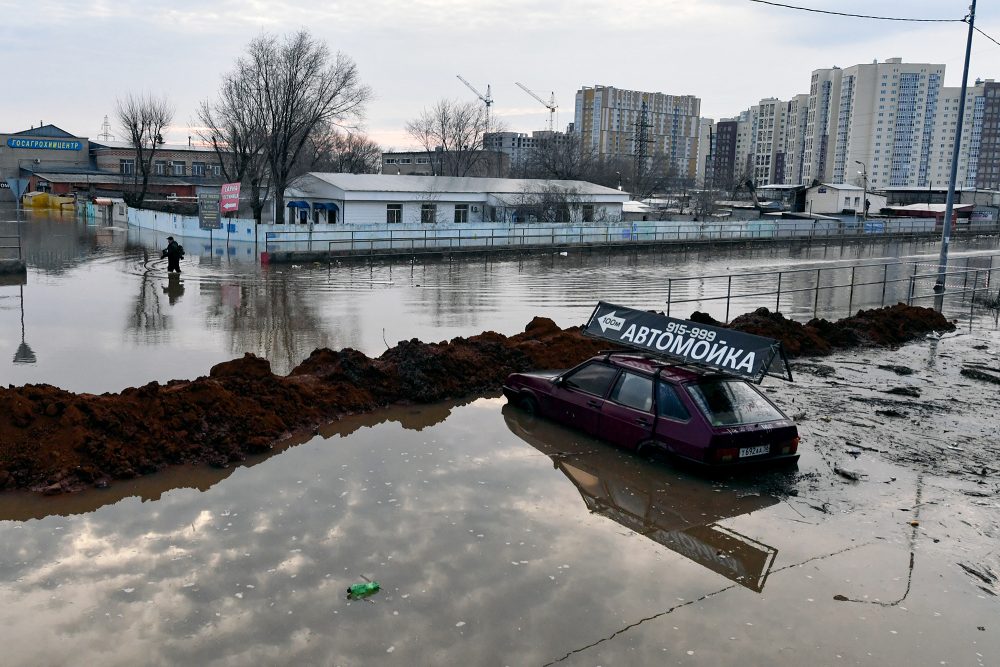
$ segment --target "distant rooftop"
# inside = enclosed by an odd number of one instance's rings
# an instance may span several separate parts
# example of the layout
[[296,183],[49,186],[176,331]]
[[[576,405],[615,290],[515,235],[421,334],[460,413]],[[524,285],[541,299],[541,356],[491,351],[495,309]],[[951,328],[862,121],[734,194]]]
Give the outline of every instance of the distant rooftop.
[[[624,201],[628,199],[628,194],[615,189],[583,181],[571,180],[517,179],[410,175],[356,174],[311,172],[306,175],[345,191],[429,193],[427,192],[516,194],[540,192],[555,187],[571,190],[580,195],[612,195]],[[299,187],[298,179],[291,187]]]
[[[215,152],[215,148],[211,146],[199,145],[175,144],[165,144],[157,145],[157,150],[210,152]],[[111,141],[91,140],[92,146],[96,149],[106,148],[111,149],[122,149],[129,150],[133,148],[132,143],[125,141]]]
[[79,138],[72,134],[65,131],[58,127],[51,124],[47,124],[14,133],[15,136],[28,136],[54,138]]

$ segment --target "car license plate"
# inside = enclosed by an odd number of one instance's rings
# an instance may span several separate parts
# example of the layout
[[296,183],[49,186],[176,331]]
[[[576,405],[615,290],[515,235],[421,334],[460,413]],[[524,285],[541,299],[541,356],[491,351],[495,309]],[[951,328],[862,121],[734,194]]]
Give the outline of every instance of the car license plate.
[[741,458],[761,455],[769,453],[769,445],[763,445],[759,446],[746,448],[741,448],[739,454]]

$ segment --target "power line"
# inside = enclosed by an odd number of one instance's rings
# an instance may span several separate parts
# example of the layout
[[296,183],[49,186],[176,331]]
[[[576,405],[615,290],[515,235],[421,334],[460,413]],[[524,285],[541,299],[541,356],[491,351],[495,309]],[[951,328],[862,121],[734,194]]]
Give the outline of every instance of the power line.
[[748,0],[751,2],[802,11],[845,17],[860,18],[876,20],[911,22],[945,23],[952,22],[965,22],[965,19],[933,19],[902,17],[891,17],[859,14],[840,12],[792,5],[766,0]]
[[1000,46],[1000,42],[989,35],[982,30],[977,27],[973,28],[982,35],[991,41],[999,46]]

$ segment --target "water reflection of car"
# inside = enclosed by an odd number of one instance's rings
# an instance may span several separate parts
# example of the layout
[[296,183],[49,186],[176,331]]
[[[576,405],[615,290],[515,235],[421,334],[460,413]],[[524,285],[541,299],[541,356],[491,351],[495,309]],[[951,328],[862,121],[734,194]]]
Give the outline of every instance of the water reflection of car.
[[635,353],[603,353],[568,371],[514,373],[504,382],[504,393],[508,400],[523,409],[578,429],[623,448],[647,455],[663,454],[696,463],[716,466],[755,463],[793,463],[797,461],[798,433],[794,422],[748,381],[725,374],[706,372]]
[[703,480],[674,474],[667,468],[595,444],[558,425],[539,419],[506,404],[502,412],[508,427],[514,434],[552,459],[553,465],[575,485],[588,509],[656,542],[729,579],[758,592],[762,590],[777,553],[776,549],[718,523],[723,520],[761,510],[779,503],[775,497],[752,490],[721,489]]

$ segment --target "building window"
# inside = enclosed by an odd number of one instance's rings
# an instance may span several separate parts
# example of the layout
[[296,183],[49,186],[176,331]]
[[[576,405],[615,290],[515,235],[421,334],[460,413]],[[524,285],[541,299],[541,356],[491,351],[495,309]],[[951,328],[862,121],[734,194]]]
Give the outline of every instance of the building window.
[[192,162],[191,169],[191,176],[204,177],[206,174],[206,163],[202,162]]
[[583,204],[582,207],[582,222],[594,222],[594,204]]
[[386,223],[402,223],[402,204],[387,204],[386,217]]
[[397,159],[395,158],[386,158],[385,160],[385,164],[397,164]]
[[421,204],[421,223],[425,224],[434,223],[436,222],[436,204]]
[[417,157],[416,160],[416,164],[429,164],[431,160],[427,157]]
[[412,160],[409,158],[399,158],[398,161],[399,164],[411,164]]
[[221,164],[214,164],[209,167],[211,170],[212,175],[217,177],[221,176]]
[[468,223],[469,204],[455,204],[454,223]]
[[171,163],[172,165],[172,175],[177,176],[183,176],[185,173],[185,162],[181,161],[175,161]]
[[135,159],[119,159],[120,173],[123,175],[133,175],[135,172]]
[[166,161],[158,160],[154,162],[154,175],[161,176],[166,175],[167,171],[167,165]]

